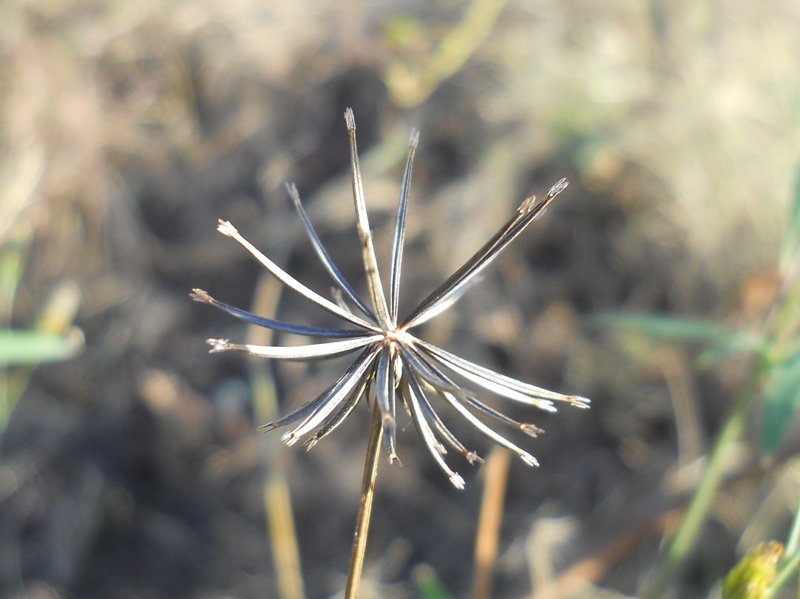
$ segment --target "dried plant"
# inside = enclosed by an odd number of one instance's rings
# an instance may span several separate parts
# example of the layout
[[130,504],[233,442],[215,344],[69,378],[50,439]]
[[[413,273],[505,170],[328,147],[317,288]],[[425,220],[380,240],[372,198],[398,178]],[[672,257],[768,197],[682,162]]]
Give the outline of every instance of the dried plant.
[[586,409],[589,399],[549,391],[506,376],[452,354],[413,335],[410,330],[451,307],[480,272],[549,205],[568,184],[562,178],[538,204],[533,196],[525,200],[506,224],[477,253],[403,318],[398,320],[398,302],[404,241],[405,218],[418,133],[412,132],[401,190],[391,261],[389,298],[384,293],[370,230],[356,144],[356,124],[350,108],[344,113],[350,139],[353,193],[363,262],[370,296],[370,306],[359,298],[334,264],[309,221],[294,185],[287,188],[311,241],[324,266],[345,297],[335,303],[323,297],[293,278],[245,239],[230,222],[220,221],[218,231],[236,240],[284,284],[323,309],[345,320],[349,328],[333,329],[297,325],[267,318],[224,304],[198,288],[193,291],[192,299],[213,305],[238,318],[257,325],[302,336],[329,338],[336,340],[297,346],[264,346],[236,344],[224,339],[208,339],[213,352],[234,350],[267,358],[305,361],[325,359],[361,350],[353,364],[326,390],[291,413],[260,428],[263,432],[299,422],[281,438],[289,446],[304,438],[309,449],[338,426],[348,416],[361,397],[368,397],[372,386],[382,422],[384,446],[391,463],[399,461],[396,450],[396,403],[402,401],[429,453],[458,489],[464,488],[463,478],[445,463],[446,444],[474,463],[482,460],[475,451],[468,449],[448,428],[430,402],[431,393],[440,398],[488,438],[516,454],[529,466],[539,465],[535,458],[479,419],[475,412],[534,437],[543,431],[538,426],[514,420],[476,398],[475,393],[453,381],[452,373],[499,396],[550,411],[555,411],[554,401],[562,401]]

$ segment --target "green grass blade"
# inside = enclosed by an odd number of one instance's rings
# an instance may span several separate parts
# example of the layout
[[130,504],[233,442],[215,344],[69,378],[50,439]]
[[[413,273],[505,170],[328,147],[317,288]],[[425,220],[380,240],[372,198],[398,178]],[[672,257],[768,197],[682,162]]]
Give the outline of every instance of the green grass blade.
[[771,453],[777,448],[788,425],[800,405],[800,354],[796,354],[773,366],[769,371],[764,393],[764,406],[762,430],[762,452]]
[[763,353],[767,347],[765,339],[760,335],[747,332],[741,332],[728,338],[714,343],[700,353],[698,357],[698,364],[702,367],[706,367],[719,362],[726,358],[739,354],[746,353]]
[[781,266],[785,267],[789,264],[800,247],[800,169],[798,169],[790,207],[788,225],[783,241],[781,249]]
[[709,512],[724,475],[725,454],[734,442],[739,440],[744,429],[751,398],[756,389],[757,377],[753,376],[739,391],[733,410],[718,435],[713,449],[709,457],[706,470],[681,520],[675,533],[669,541],[662,561],[649,590],[645,595],[645,599],[657,599],[663,596],[666,588],[677,567],[687,559],[692,551],[701,528]]
[[743,334],[737,330],[705,320],[645,314],[606,313],[593,316],[589,322],[599,326],[607,326],[634,331],[655,339],[670,341],[710,341],[714,342],[727,341]]
[[448,595],[437,575],[431,567],[423,564],[416,567],[412,572],[412,576],[418,595],[421,599],[450,599]]
[[589,318],[589,323],[598,326],[605,326],[637,333],[654,340],[670,342],[693,342],[704,343],[710,346],[700,355],[699,362],[707,365],[734,354],[746,352],[761,352],[766,346],[765,339],[759,334],[735,329],[705,320],[645,314],[606,313]]
[[0,334],[0,366],[34,365],[39,363],[63,360],[73,357],[81,350],[84,344],[83,334],[77,329],[72,329],[65,335],[57,335],[27,330],[17,330],[1,329]]

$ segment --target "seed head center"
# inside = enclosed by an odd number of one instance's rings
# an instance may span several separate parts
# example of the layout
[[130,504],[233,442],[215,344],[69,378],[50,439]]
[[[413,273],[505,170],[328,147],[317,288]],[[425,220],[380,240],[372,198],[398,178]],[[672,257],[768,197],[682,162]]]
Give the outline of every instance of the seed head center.
[[390,350],[394,355],[397,351],[397,346],[406,342],[405,333],[401,328],[388,328],[384,330],[384,337],[383,344],[390,349]]

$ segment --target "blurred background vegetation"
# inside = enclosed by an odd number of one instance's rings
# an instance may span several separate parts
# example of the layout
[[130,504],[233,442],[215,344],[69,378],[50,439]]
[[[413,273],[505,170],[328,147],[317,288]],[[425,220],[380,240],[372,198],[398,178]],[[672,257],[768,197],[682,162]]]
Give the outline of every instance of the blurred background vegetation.
[[[420,298],[483,243],[527,194],[542,194],[562,176],[572,181],[567,191],[459,304],[424,333],[433,341],[528,382],[593,398],[593,410],[532,416],[548,433],[525,443],[543,464],[537,471],[510,465],[492,597],[640,597],[664,568],[660,551],[701,479],[710,449],[744,387],[749,392],[739,435],[720,452],[719,492],[663,594],[681,599],[716,595],[718,582],[747,550],[766,540],[786,541],[800,490],[798,423],[791,424],[798,363],[784,378],[787,426],[777,443],[763,443],[760,393],[771,373],[747,353],[708,359],[699,320],[758,336],[778,306],[793,315],[791,202],[800,163],[800,9],[794,0],[563,1],[547,0],[392,2],[253,0],[3,0],[0,11],[0,596],[18,598],[160,599],[331,596],[343,588],[369,419],[366,408],[308,454],[255,431],[276,410],[287,411],[329,384],[331,370],[295,364],[279,370],[235,356],[207,356],[206,337],[246,338],[244,326],[188,299],[191,287],[202,287],[223,301],[305,323],[323,323],[324,316],[279,293],[244,252],[214,231],[217,217],[228,219],[267,254],[323,293],[328,286],[292,210],[283,183],[295,181],[323,240],[349,279],[361,280],[349,185],[344,107],[354,108],[376,240],[386,257],[408,131],[420,129],[402,302]],[[457,493],[423,453],[412,427],[398,435],[403,469],[381,465],[363,597],[465,597],[471,592],[482,470],[459,464],[468,489]],[[774,325],[784,357],[797,353],[796,322]],[[659,315],[657,321],[600,324],[596,316],[611,314]],[[277,505],[291,504],[296,531],[280,529],[291,521]],[[490,447],[466,433],[485,455]]]

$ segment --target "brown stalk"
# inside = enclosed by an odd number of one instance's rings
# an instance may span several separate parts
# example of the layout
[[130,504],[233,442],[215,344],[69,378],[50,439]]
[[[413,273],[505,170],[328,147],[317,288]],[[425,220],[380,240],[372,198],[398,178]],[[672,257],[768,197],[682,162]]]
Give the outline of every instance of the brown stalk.
[[374,496],[383,427],[381,413],[376,404],[373,408],[373,414],[363,474],[360,505],[356,525],[351,559],[345,591],[345,599],[356,599],[358,592],[363,567]]

